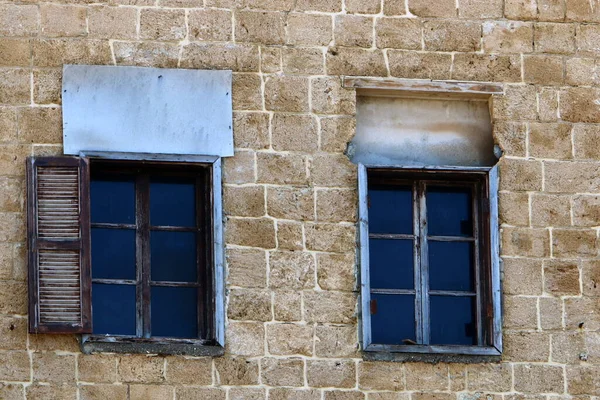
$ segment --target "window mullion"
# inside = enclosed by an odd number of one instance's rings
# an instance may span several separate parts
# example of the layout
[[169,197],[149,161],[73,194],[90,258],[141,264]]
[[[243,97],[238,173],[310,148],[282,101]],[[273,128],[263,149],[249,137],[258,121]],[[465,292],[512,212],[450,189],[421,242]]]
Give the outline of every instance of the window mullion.
[[481,281],[481,265],[480,242],[480,206],[479,201],[480,197],[478,185],[473,185],[472,190],[472,203],[473,223],[474,249],[474,261],[476,301],[476,323],[477,345],[484,345],[482,310]]
[[139,319],[137,324],[141,324],[142,337],[147,338],[151,337],[150,304],[150,228],[150,218],[149,195],[149,175],[145,174],[138,177],[138,186],[137,193],[138,197],[137,206],[138,234],[139,245],[137,248],[137,256],[138,262],[137,269],[139,286],[138,309],[141,314],[141,322]]
[[430,344],[430,324],[429,287],[429,271],[428,248],[427,233],[428,235],[427,219],[426,196],[426,184],[422,181],[418,181],[418,191],[419,213],[418,217],[419,221],[419,232],[420,244],[419,248],[420,254],[420,290],[421,294],[420,304],[422,344]]

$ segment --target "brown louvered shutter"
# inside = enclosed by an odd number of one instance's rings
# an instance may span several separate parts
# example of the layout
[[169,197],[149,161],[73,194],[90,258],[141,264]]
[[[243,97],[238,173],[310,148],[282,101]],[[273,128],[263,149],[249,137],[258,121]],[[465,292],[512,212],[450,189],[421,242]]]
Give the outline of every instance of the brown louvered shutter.
[[33,157],[27,159],[27,187],[29,302],[29,329],[31,333],[91,333],[91,301],[89,179],[89,167],[86,159],[75,157]]

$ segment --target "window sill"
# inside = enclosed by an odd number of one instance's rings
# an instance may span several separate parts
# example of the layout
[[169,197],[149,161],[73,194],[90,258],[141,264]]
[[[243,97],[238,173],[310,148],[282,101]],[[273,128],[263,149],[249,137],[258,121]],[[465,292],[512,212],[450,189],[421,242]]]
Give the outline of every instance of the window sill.
[[499,350],[491,346],[484,347],[468,346],[399,346],[371,345],[363,351],[363,359],[369,361],[413,362],[418,362],[437,363],[441,362],[458,363],[487,363],[500,362],[502,358]]
[[105,352],[126,354],[127,353],[146,354],[169,355],[208,356],[216,357],[221,356],[225,353],[225,348],[213,342],[198,340],[174,339],[165,338],[157,339],[146,339],[122,337],[90,335],[81,335],[80,344],[81,351],[85,354],[100,353]]

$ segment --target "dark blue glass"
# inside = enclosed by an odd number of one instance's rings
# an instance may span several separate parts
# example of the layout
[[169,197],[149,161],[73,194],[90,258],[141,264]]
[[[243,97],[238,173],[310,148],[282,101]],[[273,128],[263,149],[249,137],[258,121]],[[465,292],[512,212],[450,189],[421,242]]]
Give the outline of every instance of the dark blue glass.
[[428,230],[428,235],[451,236],[464,236],[469,237],[473,235],[472,204],[472,197],[470,188],[452,187],[442,187],[428,186],[426,195]]
[[151,231],[150,236],[151,262],[151,280],[156,281],[197,282],[196,239],[196,232],[185,232]]
[[92,277],[103,279],[136,279],[136,245],[135,230],[117,229],[91,228],[92,258]]
[[135,224],[135,183],[133,179],[106,180],[102,179],[92,179],[90,185],[91,207],[91,223],[120,223]]
[[413,234],[413,217],[412,212],[413,208],[412,195],[412,188],[408,186],[406,187],[382,188],[381,187],[369,188],[369,206],[368,210],[369,228],[369,233],[406,234]]
[[428,243],[429,249],[429,288],[435,290],[474,291],[474,267],[473,258],[474,254],[472,242],[439,242],[430,240]]
[[150,185],[150,222],[152,226],[177,226],[192,227],[196,226],[195,184],[193,180],[178,180],[174,179],[169,181],[163,181],[151,180]]
[[198,296],[198,288],[170,287],[157,287],[155,286],[151,288],[151,336],[155,337],[198,338],[197,316]]
[[92,285],[93,330],[94,334],[127,335],[136,336],[136,287],[132,285],[95,284]]
[[374,289],[414,289],[414,271],[413,240],[369,239],[369,254],[370,286]]
[[393,295],[371,294],[371,300],[377,301],[377,312],[371,315],[371,328],[372,342],[375,344],[410,344],[408,341],[416,342],[415,329],[415,295]]
[[430,343],[436,345],[472,345],[477,344],[477,335],[475,313],[475,297],[432,296],[430,296],[430,316],[431,322]]

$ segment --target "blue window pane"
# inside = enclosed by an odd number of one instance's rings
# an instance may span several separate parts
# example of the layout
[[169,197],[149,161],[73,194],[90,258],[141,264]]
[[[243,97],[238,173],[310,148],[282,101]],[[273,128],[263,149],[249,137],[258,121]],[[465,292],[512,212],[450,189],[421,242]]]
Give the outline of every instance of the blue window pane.
[[375,344],[409,344],[416,341],[415,330],[415,295],[391,295],[371,294],[371,300],[377,301],[377,312],[371,315],[371,328],[372,342]]
[[193,282],[197,282],[196,239],[196,233],[192,232],[180,232],[152,231],[150,235],[151,259],[151,280],[158,281]]
[[93,331],[96,334],[127,335],[136,336],[136,286],[130,285],[92,284]]
[[152,336],[184,338],[198,338],[197,317],[198,293],[198,288],[166,287],[155,287],[151,287],[151,324]]
[[414,289],[414,277],[413,266],[414,262],[413,251],[413,240],[369,239],[369,251],[370,287],[376,289]]
[[91,206],[91,223],[120,223],[135,224],[135,182],[132,180],[108,180],[92,179],[90,184]]
[[473,236],[472,203],[471,191],[469,188],[447,187],[440,187],[428,186],[426,197],[427,209],[428,231],[428,235],[453,236]]
[[136,279],[136,252],[135,230],[92,228],[91,230],[92,254],[92,277],[103,279]]
[[474,268],[473,259],[474,251],[472,242],[438,242],[429,240],[428,244],[429,248],[429,271],[430,289],[437,290],[474,291]]
[[180,226],[191,227],[196,226],[195,193],[195,185],[193,180],[171,180],[167,182],[151,180],[150,185],[150,223],[154,226]]
[[395,187],[393,188],[369,188],[369,207],[368,211],[369,225],[369,233],[375,233],[402,234],[413,234],[413,217],[412,212],[413,208],[411,187]]
[[475,297],[430,296],[430,308],[431,330],[430,334],[431,344],[438,345],[472,345],[477,344],[477,338],[475,312]]

